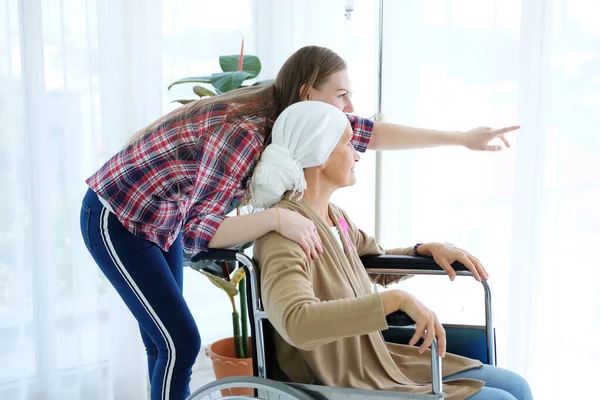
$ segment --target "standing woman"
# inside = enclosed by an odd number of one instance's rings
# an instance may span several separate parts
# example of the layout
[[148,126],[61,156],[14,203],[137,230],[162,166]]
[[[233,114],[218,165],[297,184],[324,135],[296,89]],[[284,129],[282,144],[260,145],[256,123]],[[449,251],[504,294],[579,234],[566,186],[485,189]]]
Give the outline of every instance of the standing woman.
[[[191,370],[200,348],[200,336],[192,315],[182,295],[183,251],[193,254],[211,248],[226,248],[248,242],[275,230],[301,246],[308,256],[316,259],[323,249],[313,222],[293,211],[270,209],[240,216],[226,217],[245,198],[248,181],[264,147],[268,143],[273,122],[286,106],[304,100],[324,101],[349,114],[354,111],[350,98],[351,89],[344,61],[330,49],[308,45],[294,53],[284,64],[272,84],[241,89],[208,99],[192,102],[168,114],[135,135],[125,147],[111,158],[86,181],[89,187],[82,202],[81,225],[83,239],[93,258],[138,321],[147,354],[152,400],[182,400],[188,395]],[[354,133],[353,144],[358,151],[431,147],[445,145],[461,145],[474,150],[500,150],[499,146],[487,145],[490,140],[499,137],[509,146],[503,134],[518,127],[496,130],[482,128],[463,133],[428,130],[386,123],[374,123],[367,119],[348,115]]]

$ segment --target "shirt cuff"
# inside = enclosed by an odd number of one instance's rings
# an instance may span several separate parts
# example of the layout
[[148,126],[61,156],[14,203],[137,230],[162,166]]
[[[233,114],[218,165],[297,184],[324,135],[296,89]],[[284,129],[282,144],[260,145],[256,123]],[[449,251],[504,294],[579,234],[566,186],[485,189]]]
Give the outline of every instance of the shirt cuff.
[[374,123],[372,120],[352,115],[347,115],[352,127],[354,132],[354,136],[352,141],[353,145],[357,151],[363,153],[366,151],[371,138],[372,132],[374,127]]

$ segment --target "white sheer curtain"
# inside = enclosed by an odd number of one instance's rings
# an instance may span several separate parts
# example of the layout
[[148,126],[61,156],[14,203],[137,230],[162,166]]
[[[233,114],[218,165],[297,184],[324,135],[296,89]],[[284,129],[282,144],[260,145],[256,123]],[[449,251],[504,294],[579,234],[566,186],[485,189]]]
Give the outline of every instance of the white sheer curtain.
[[[0,379],[0,399],[51,399],[72,400],[143,399],[147,397],[146,363],[136,323],[112,288],[104,279],[82,244],[79,228],[79,207],[86,188],[84,180],[125,143],[134,132],[172,108],[171,99],[189,96],[191,86],[169,94],[165,87],[182,76],[211,74],[218,68],[218,55],[238,53],[243,32],[246,36],[248,52],[253,52],[252,9],[250,0],[203,2],[176,0],[146,0],[133,2],[117,0],[0,0]],[[186,292],[200,321],[205,321],[202,304],[194,296],[207,284],[194,275]]]
[[135,365],[144,361],[141,352],[125,354],[122,350],[139,344],[133,339],[135,327],[117,303],[113,304],[107,285],[99,276],[97,269],[91,268],[89,256],[81,246],[77,212],[85,186],[84,178],[111,152],[118,148],[120,139],[147,113],[160,114],[161,100],[145,89],[141,92],[144,99],[154,98],[154,104],[138,105],[124,101],[130,81],[125,67],[129,37],[134,25],[148,23],[143,12],[137,20],[131,11],[127,17],[132,26],[123,21],[126,11],[115,2],[101,3],[73,1],[3,1],[0,80],[2,155],[2,225],[1,302],[1,352],[0,397],[13,399],[40,398],[99,399],[110,398],[113,387],[137,398],[140,392],[130,388],[145,379],[143,371]]
[[[246,37],[246,52],[258,55],[264,63],[260,78],[273,78],[283,61],[302,45],[315,44],[333,48],[349,62],[357,115],[372,116],[376,110],[377,0],[355,0],[351,22],[344,19],[344,0],[229,0],[225,1],[159,0],[128,2],[113,0],[0,0],[0,399],[146,399],[145,361],[135,322],[95,267],[80,239],[78,216],[85,178],[103,163],[134,131],[176,106],[170,101],[190,95],[190,86],[166,90],[168,83],[185,76],[210,74],[218,69],[218,55],[238,53],[241,32]],[[596,2],[579,0],[385,1],[384,110],[388,121],[442,129],[464,129],[480,125],[522,124],[521,132],[510,136],[514,149],[495,154],[479,154],[456,148],[383,154],[384,204],[383,237],[384,245],[412,245],[415,241],[442,240],[464,246],[482,259],[491,272],[498,334],[499,364],[522,373],[532,384],[537,398],[584,398],[586,385],[570,388],[569,383],[594,378],[592,361],[600,354],[588,341],[600,334],[599,284],[595,244],[600,237],[597,203],[600,193],[600,143],[596,132],[598,126],[600,35],[594,16],[598,14]],[[445,283],[441,278],[434,283],[406,282],[406,286],[416,291],[449,323],[481,320],[480,289],[470,282]],[[185,295],[198,322],[204,345],[230,333],[229,307],[221,293],[191,271],[186,271]],[[361,227],[374,232],[373,154],[365,154],[359,166],[357,186],[338,192],[334,201],[346,208]],[[212,377],[197,369],[194,387]],[[444,301],[450,295],[459,301]]]
[[[600,141],[598,136],[600,96],[600,30],[597,23],[600,7],[595,1],[570,0],[500,1],[492,0],[416,1],[385,1],[384,66],[384,112],[390,122],[444,129],[465,129],[477,126],[523,125],[518,133],[508,135],[514,148],[495,154],[478,154],[462,149],[438,149],[384,154],[384,204],[383,235],[385,245],[431,240],[452,242],[469,250],[484,262],[491,274],[498,343],[498,364],[523,374],[531,384],[537,399],[588,398],[599,352],[588,340],[600,336],[600,297],[596,250],[600,232],[597,207],[600,193]],[[436,283],[406,282],[449,322],[481,321],[480,288],[468,281],[450,285],[442,278]],[[447,297],[459,300],[454,307]],[[432,288],[443,290],[439,295]]]

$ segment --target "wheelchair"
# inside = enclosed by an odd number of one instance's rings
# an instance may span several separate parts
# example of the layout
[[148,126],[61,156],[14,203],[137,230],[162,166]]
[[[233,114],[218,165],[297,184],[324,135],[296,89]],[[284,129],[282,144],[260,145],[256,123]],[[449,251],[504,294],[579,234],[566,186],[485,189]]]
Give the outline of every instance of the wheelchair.
[[[248,310],[251,330],[254,376],[248,377],[237,376],[216,380],[192,392],[186,400],[223,399],[257,399],[314,400],[360,400],[407,399],[422,400],[443,398],[441,358],[437,354],[437,340],[432,343],[431,350],[432,394],[416,394],[387,391],[330,387],[312,384],[301,384],[274,380],[273,376],[276,365],[274,349],[269,348],[273,342],[270,338],[273,331],[261,301],[259,271],[251,258],[239,250],[219,250],[202,252],[192,257],[190,261],[225,261],[235,263],[245,269],[246,275]],[[485,312],[485,325],[452,325],[444,324],[447,338],[447,352],[479,360],[485,364],[496,365],[495,333],[492,322],[491,291],[487,282],[481,281],[484,290]],[[447,274],[432,259],[423,257],[380,255],[362,257],[361,260],[369,275],[442,275]],[[415,326],[411,318],[400,310],[387,317],[389,329],[382,333],[386,341],[407,344],[414,332]],[[455,270],[457,276],[473,276],[462,264],[455,262],[452,266]],[[254,389],[254,397],[246,395],[233,395],[231,390],[236,388]]]

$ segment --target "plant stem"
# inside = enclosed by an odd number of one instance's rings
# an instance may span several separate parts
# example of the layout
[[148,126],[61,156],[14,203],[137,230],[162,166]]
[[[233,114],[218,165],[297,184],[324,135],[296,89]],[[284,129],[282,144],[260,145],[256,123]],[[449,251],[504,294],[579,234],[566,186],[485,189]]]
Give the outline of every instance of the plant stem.
[[243,65],[244,47],[244,38],[242,34],[242,40],[240,53],[240,57],[238,65],[238,71],[242,71],[243,69]]
[[235,302],[234,297],[230,296],[229,298],[232,305],[233,312],[236,313],[237,313],[237,310]]
[[242,347],[245,355],[249,358],[248,341],[248,329],[247,320],[248,316],[247,311],[246,283],[246,281],[244,277],[239,284],[240,307],[241,317],[241,337]]
[[236,311],[232,313],[233,329],[235,350],[236,354],[236,358],[246,358],[243,350],[242,343],[240,335],[240,330],[239,313]]

